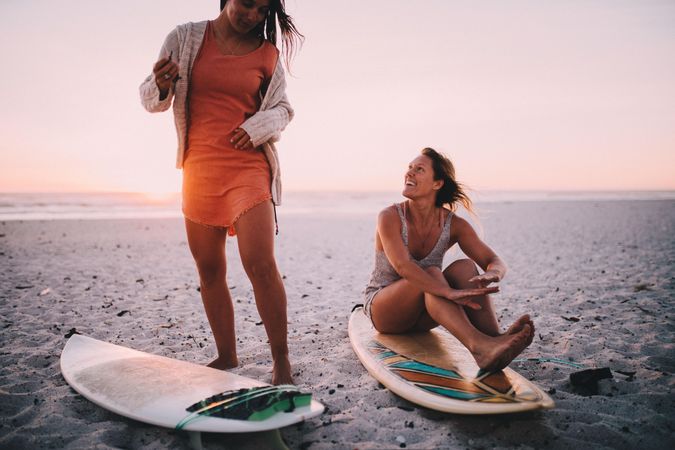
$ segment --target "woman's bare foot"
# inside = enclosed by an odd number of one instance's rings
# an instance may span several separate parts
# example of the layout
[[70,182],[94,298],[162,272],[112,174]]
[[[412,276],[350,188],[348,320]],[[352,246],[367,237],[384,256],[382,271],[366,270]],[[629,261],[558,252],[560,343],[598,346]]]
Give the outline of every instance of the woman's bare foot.
[[291,373],[291,367],[290,362],[287,355],[286,357],[278,357],[274,360],[272,372],[272,384],[275,385],[290,384],[294,384]]
[[530,334],[527,345],[529,346],[532,342],[535,334],[535,329],[534,324],[529,315],[525,314],[515,321],[508,329],[505,334],[510,335],[516,334],[521,331],[526,324],[530,326]]
[[487,340],[475,349],[472,353],[478,365],[481,369],[494,372],[504,368],[528,346],[532,334],[531,329],[529,324],[525,323],[522,327],[520,331],[513,334],[506,334]]
[[214,360],[207,365],[208,367],[215,368],[221,370],[225,370],[234,368],[238,366],[238,360],[236,356],[234,358],[230,357],[226,358],[220,356]]

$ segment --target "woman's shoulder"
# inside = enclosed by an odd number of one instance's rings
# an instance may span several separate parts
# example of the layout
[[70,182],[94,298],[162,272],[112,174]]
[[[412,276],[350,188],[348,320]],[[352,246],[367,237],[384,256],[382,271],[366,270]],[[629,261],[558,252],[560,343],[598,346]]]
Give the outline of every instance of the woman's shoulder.
[[454,226],[463,227],[471,227],[469,221],[460,216],[455,214],[451,211],[448,210],[448,214],[453,217],[452,218],[452,223]]
[[389,214],[398,215],[398,211],[399,211],[401,207],[401,203],[394,203],[384,208],[380,211],[380,214]]
[[378,217],[378,222],[383,222],[381,221],[389,222],[393,220],[399,221],[399,212],[400,204],[393,204],[386,207],[379,212]]
[[452,218],[450,228],[450,234],[456,238],[467,233],[473,234],[475,231],[473,227],[469,221],[462,217],[451,212]]
[[193,28],[203,28],[205,29],[209,22],[209,20],[202,20],[204,21],[192,22],[188,22],[180,24],[178,24],[175,28],[175,29],[185,31],[189,30]]
[[203,21],[194,23],[190,22],[175,26],[167,35],[165,39],[162,51],[162,56],[164,57],[172,53],[180,60],[183,56],[183,49],[187,47],[193,49],[197,48],[201,44],[208,21]]
[[169,36],[173,35],[180,39],[184,39],[190,34],[203,34],[209,22],[207,19],[203,21],[195,22],[188,22],[181,24],[176,25],[173,30],[170,31]]
[[269,67],[270,75],[273,73],[280,53],[278,48],[268,40],[264,40],[260,47],[264,59]]
[[263,49],[267,52],[274,54],[276,56],[278,56],[280,52],[278,48],[273,43],[266,39],[264,39],[262,45]]

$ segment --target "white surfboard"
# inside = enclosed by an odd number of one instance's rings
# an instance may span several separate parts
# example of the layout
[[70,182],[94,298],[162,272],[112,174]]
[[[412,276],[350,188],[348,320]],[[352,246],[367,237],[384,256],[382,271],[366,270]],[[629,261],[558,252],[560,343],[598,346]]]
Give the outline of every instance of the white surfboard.
[[439,411],[462,414],[493,414],[512,413],[554,407],[554,401],[537,386],[508,367],[502,371],[481,373],[469,351],[453,336],[446,331],[438,329],[427,332],[396,335],[378,333],[368,318],[359,307],[351,314],[348,330],[351,343],[356,354],[369,373],[391,391],[410,402]]
[[237,389],[263,387],[275,388],[259,381],[208,367],[141,352],[81,335],[72,335],[62,352],[60,362],[62,374],[70,386],[90,401],[113,412],[132,419],[163,427],[183,429],[187,431],[228,433],[255,432],[278,429],[320,415],[325,407],[314,399],[305,406],[283,408],[289,412],[280,411],[263,420],[239,420],[192,413],[187,408],[220,393]]

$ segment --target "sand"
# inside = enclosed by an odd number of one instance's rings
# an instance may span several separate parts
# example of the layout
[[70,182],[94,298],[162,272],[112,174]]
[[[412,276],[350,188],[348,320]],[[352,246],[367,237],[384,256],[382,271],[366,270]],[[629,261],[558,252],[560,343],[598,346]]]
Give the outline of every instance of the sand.
[[[376,211],[371,214],[281,215],[277,254],[289,300],[289,340],[296,382],[325,404],[328,409],[321,417],[281,430],[289,448],[312,449],[355,448],[672,448],[675,440],[673,297],[675,280],[675,201],[585,201],[486,203],[479,208],[485,239],[511,267],[495,303],[504,325],[525,312],[533,315],[538,335],[523,357],[556,357],[593,367],[610,367],[615,377],[599,381],[596,394],[571,387],[568,376],[577,369],[556,363],[514,362],[511,367],[538,383],[557,402],[554,410],[516,415],[473,417],[443,414],[420,408],[391,394],[368,375],[351,350],[346,330],[350,307],[359,301],[373,263],[373,234]],[[197,289],[198,283],[180,219],[68,220],[0,223],[0,343],[0,449],[84,448],[190,448],[186,434],[129,420],[97,407],[73,391],[60,375],[59,356],[71,329],[106,341],[165,356],[198,363],[208,363],[216,352]],[[232,372],[269,382],[270,355],[249,284],[239,263],[235,241],[228,241],[228,276],[237,315],[238,350],[241,365]],[[259,437],[209,434],[204,437],[205,448],[264,448]]]

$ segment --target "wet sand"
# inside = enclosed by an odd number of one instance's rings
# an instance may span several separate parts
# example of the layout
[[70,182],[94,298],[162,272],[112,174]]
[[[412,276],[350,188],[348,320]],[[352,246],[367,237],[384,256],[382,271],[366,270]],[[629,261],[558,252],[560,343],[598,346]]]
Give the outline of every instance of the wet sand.
[[[585,201],[485,203],[479,209],[485,239],[511,267],[494,300],[503,326],[526,312],[533,316],[538,336],[521,357],[558,358],[591,367],[610,367],[614,378],[599,381],[596,392],[572,387],[568,376],[577,369],[557,363],[515,362],[511,366],[549,392],[557,406],[553,410],[515,415],[474,417],[444,414],[420,408],[391,394],[368,375],[353,353],[346,332],[351,305],[359,302],[373,263],[373,239],[376,214],[284,215],[281,208],[277,255],[289,299],[289,341],[296,382],[328,407],[322,416],[280,431],[289,447],[307,449],[366,448],[670,448],[675,442],[674,352],[675,234],[675,201]],[[74,392],[61,377],[58,358],[70,329],[106,341],[173,358],[206,365],[216,354],[197,288],[198,281],[185,238],[181,219],[75,220],[0,222],[0,343],[0,449],[84,448],[190,448],[186,434],[133,421],[103,410]],[[235,240],[228,240],[228,277],[236,313],[240,366],[232,372],[269,382],[271,361],[263,328],[256,310],[250,285],[239,262]],[[204,448],[265,448],[259,435],[204,435]],[[446,262],[461,256],[455,251]]]

